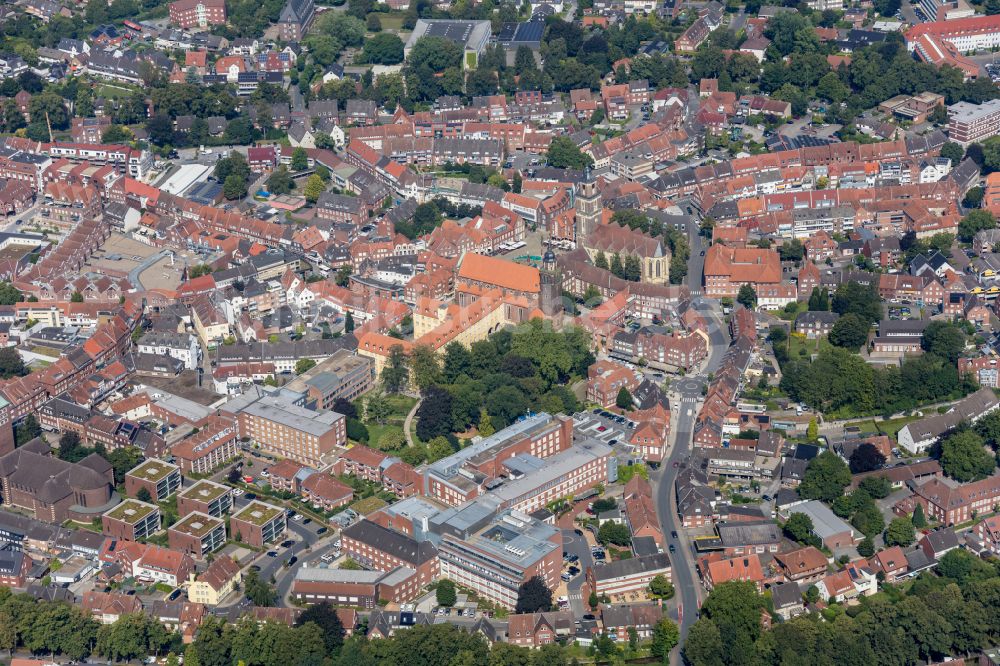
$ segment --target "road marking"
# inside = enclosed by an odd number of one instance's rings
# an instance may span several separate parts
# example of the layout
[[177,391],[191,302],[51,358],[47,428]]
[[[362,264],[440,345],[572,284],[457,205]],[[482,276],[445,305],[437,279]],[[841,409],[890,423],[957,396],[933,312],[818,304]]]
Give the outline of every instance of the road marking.
[[691,416],[693,415],[693,411],[692,409],[688,409],[686,413],[687,416]]

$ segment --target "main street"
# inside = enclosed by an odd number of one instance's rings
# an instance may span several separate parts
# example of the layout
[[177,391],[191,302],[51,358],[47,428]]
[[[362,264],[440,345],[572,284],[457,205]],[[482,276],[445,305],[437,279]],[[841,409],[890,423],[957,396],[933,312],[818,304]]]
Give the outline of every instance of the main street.
[[[706,317],[708,325],[710,344],[708,361],[699,372],[673,380],[670,386],[672,401],[673,441],[669,455],[658,471],[651,475],[657,511],[662,531],[676,550],[671,554],[673,578],[679,607],[678,612],[682,639],[696,619],[701,597],[701,586],[696,574],[693,547],[686,537],[678,519],[674,489],[674,483],[680,470],[687,462],[691,449],[694,426],[702,398],[702,390],[707,384],[709,376],[718,369],[729,343],[729,336],[717,302],[700,297],[704,242],[695,223],[688,231],[691,253],[687,282],[692,294],[692,306]],[[673,663],[679,663],[679,651],[673,655]],[[680,535],[676,540],[669,535],[675,531]]]

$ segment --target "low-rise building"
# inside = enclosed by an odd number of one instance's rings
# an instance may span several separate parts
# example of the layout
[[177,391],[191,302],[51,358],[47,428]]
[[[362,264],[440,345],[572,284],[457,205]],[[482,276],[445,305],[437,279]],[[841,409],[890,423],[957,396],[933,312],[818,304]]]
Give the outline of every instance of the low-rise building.
[[167,529],[168,542],[171,549],[184,552],[200,559],[225,545],[226,539],[225,520],[193,511]]
[[133,499],[129,499],[102,515],[102,532],[107,536],[117,539],[129,541],[138,541],[148,537],[161,530],[161,514],[158,506]]
[[232,489],[227,486],[206,479],[198,481],[193,485],[181,491],[177,497],[177,511],[179,516],[183,517],[191,513],[199,513],[206,514],[212,517],[219,518],[230,511],[233,505]]
[[599,595],[618,595],[645,590],[654,577],[662,575],[670,581],[672,573],[669,556],[665,553],[614,561],[600,567],[591,567],[587,575],[591,589]]
[[148,459],[127,473],[125,477],[125,484],[126,494],[130,497],[136,497],[141,489],[145,489],[149,495],[151,501],[158,502],[165,500],[179,489],[181,485],[181,479],[180,468],[176,465],[156,459]]
[[286,529],[286,514],[283,508],[258,501],[254,501],[230,517],[230,529],[233,538],[253,546],[260,548],[281,538]]
[[217,605],[238,586],[242,578],[242,571],[240,565],[230,557],[218,557],[209,564],[208,568],[188,585],[188,599],[194,603],[200,603],[211,606]]

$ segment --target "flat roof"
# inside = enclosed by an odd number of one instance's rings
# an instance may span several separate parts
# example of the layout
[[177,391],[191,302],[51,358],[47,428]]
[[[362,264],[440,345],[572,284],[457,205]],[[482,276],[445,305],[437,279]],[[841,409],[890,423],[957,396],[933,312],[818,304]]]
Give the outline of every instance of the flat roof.
[[258,501],[254,501],[235,514],[233,518],[259,526],[264,526],[283,512],[282,508],[267,504]]
[[192,512],[179,521],[175,523],[168,529],[200,538],[211,532],[219,527],[224,527],[224,521],[199,512]]
[[201,480],[181,492],[178,496],[188,499],[206,502],[211,502],[229,492],[230,488],[224,485],[207,480]]
[[341,414],[334,412],[316,412],[290,403],[282,399],[268,396],[260,399],[245,407],[242,411],[248,414],[275,422],[289,428],[316,436],[321,436],[330,431],[335,423],[344,418]]
[[143,502],[133,499],[127,499],[115,507],[104,514],[108,518],[133,524],[145,518],[151,514],[160,510],[156,505]]
[[168,476],[172,472],[181,469],[176,465],[157,459],[148,459],[127,473],[126,475],[152,482],[157,482]]

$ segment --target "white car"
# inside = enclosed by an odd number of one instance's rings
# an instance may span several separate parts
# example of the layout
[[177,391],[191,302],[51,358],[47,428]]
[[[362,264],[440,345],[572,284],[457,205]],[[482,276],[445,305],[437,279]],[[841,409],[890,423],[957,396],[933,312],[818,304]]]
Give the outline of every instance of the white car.
[[243,495],[245,491],[241,488],[237,488],[233,490],[233,496],[237,497]]
[[291,519],[294,521],[301,521],[303,518],[302,514],[297,514]]
[[270,475],[270,473],[266,470],[264,470],[259,474],[263,477],[269,477]]

